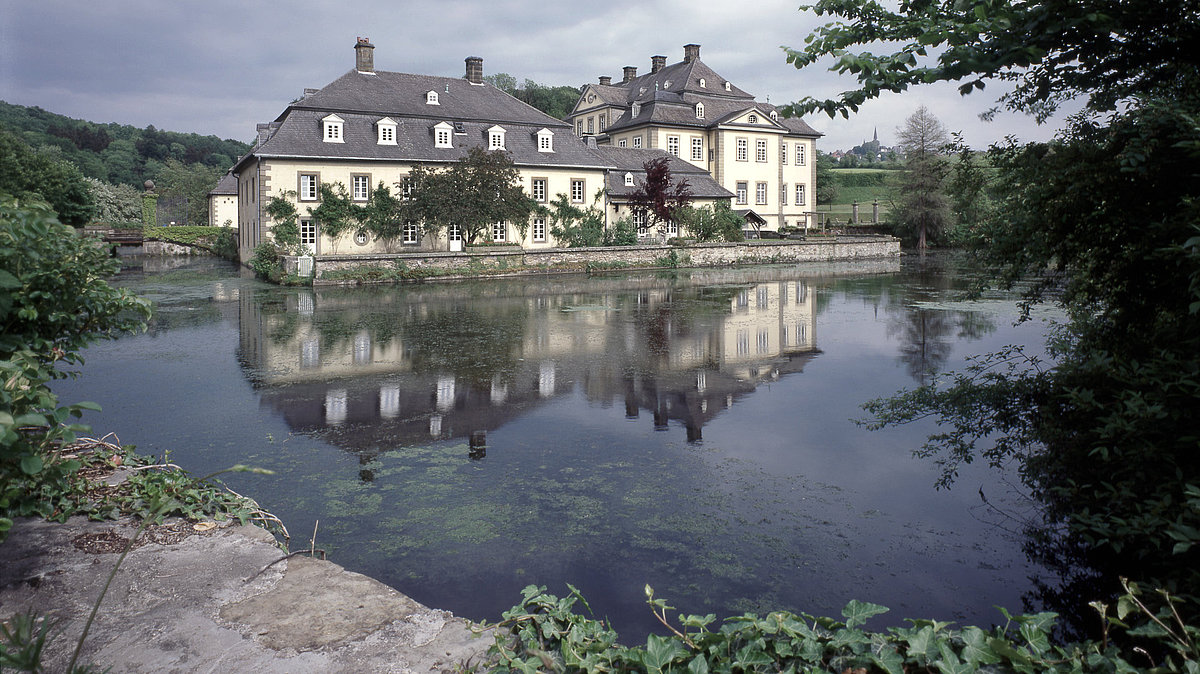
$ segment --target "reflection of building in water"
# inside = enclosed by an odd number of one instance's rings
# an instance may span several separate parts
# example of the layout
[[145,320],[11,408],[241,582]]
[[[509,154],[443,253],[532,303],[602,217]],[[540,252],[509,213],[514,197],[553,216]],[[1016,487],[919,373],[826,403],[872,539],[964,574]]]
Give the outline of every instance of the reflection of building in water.
[[401,445],[468,436],[472,432],[492,430],[551,397],[579,389],[596,405],[623,404],[627,417],[638,419],[645,410],[656,428],[667,429],[673,420],[686,428],[689,440],[700,440],[702,426],[762,382],[798,371],[816,353],[814,300],[807,281],[792,279],[711,287],[680,287],[655,279],[630,288],[594,279],[554,294],[520,285],[470,298],[446,289],[300,290],[280,301],[270,302],[242,293],[241,356],[266,405],[277,408],[297,431],[325,430],[336,444],[368,454]]

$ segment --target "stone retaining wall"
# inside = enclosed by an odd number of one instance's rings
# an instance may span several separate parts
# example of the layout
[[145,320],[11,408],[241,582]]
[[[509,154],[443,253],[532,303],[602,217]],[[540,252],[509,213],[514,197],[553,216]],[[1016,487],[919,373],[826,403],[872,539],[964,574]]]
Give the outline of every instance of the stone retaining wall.
[[[899,256],[899,240],[890,236],[839,236],[818,240],[774,240],[731,243],[696,244],[685,247],[658,245],[623,247],[564,248],[525,250],[513,247],[479,248],[463,252],[434,252],[364,255],[321,255],[314,259],[314,283],[321,284],[322,273],[333,271],[351,271],[357,268],[391,267],[400,264],[413,268],[461,270],[470,275],[469,266],[510,269],[515,272],[536,273],[544,271],[580,271],[589,267],[660,267],[665,266],[698,267],[845,260]],[[673,265],[665,261],[673,252],[679,263]]]
[[143,241],[143,254],[147,256],[180,256],[211,255],[211,252],[202,248],[188,245],[159,241],[148,241]]

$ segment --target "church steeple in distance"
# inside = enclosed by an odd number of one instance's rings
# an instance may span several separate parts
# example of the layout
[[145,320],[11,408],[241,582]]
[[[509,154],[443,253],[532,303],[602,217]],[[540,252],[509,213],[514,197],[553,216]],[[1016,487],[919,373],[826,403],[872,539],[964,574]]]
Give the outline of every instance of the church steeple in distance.
[[875,128],[873,140],[874,142],[878,142],[878,134],[877,125]]

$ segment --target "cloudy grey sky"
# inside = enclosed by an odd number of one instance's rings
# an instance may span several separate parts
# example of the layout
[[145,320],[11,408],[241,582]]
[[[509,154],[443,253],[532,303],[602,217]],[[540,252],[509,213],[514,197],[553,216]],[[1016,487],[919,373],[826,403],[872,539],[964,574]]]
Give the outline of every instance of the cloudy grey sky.
[[[829,97],[855,84],[816,65],[800,72],[786,63],[781,44],[799,48],[813,28],[829,20],[797,9],[801,0],[611,0],[587,3],[539,0],[361,0],[346,2],[252,0],[191,2],[166,0],[0,0],[0,101],[41,107],[71,117],[252,140],[256,123],[272,120],[307,87],[321,87],[353,67],[355,38],[368,36],[375,46],[376,69],[461,77],[466,56],[484,57],[485,74],[504,72],[544,84],[580,86],[606,74],[619,80],[626,64],[648,73],[651,55],[664,54],[669,64],[682,60],[684,43],[702,44],[702,61],[759,99],[782,105],[808,95]],[[964,98],[948,85],[918,89],[867,104],[847,121],[814,114],[805,120],[826,136],[818,145],[823,150],[847,149],[870,138],[876,127],[884,144],[894,143],[896,127],[922,103],[951,129],[963,131],[968,143],[980,148],[1011,133],[1029,141],[1048,138],[1056,125],[1036,126],[1030,118],[1006,113],[988,124],[977,118],[1000,94],[993,86]]]

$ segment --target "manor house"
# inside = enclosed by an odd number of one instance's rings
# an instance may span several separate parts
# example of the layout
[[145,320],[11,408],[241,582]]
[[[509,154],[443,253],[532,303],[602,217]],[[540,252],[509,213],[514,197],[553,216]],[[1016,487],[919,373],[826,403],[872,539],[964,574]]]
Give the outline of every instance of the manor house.
[[[588,85],[568,122],[552,118],[484,81],[483,58],[466,57],[464,75],[458,78],[376,71],[373,45],[364,37],[356,42],[354,68],[321,89],[307,89],[272,122],[259,125],[255,147],[230,170],[237,180],[237,218],[239,249],[244,261],[270,233],[271,222],[264,207],[276,195],[292,200],[299,211],[301,242],[312,255],[462,250],[464,232],[454,224],[438,235],[425,234],[415,223],[407,223],[396,240],[374,240],[366,230],[328,237],[309,212],[319,204],[321,184],[342,184],[354,202],[365,204],[380,184],[399,192],[414,165],[441,166],[462,160],[473,146],[506,152],[518,170],[523,188],[538,203],[547,204],[562,193],[576,206],[602,209],[608,227],[621,217],[633,217],[625,197],[642,176],[645,161],[666,156],[676,179],[687,179],[697,206],[732,200],[753,225],[771,229],[804,222],[812,190],[815,131],[797,120],[782,120],[772,106],[760,104],[699,62],[699,46],[689,45],[685,63],[659,68],[643,79],[630,75],[621,85]],[[539,248],[558,246],[543,216],[534,213],[526,228],[503,222],[492,224],[490,241]],[[640,238],[677,236],[675,231],[653,232],[641,225]],[[767,196],[775,185],[796,195],[787,208],[789,194]],[[694,123],[674,109],[689,104]],[[718,91],[715,97],[702,92],[711,81]],[[680,143],[690,144],[691,154],[681,154]]]

